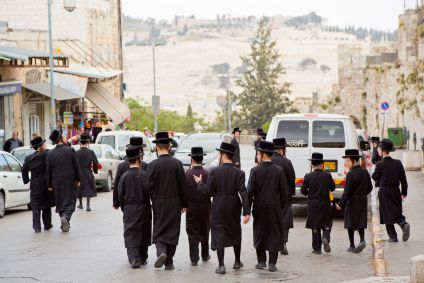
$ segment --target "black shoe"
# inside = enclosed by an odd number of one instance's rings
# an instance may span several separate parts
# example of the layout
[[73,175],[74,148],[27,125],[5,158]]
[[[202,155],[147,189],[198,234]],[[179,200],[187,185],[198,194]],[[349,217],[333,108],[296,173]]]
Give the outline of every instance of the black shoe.
[[288,255],[289,254],[288,251],[286,244],[284,244],[283,248],[280,252],[281,255]]
[[44,227],[44,230],[47,231],[52,229],[53,227],[53,225],[51,224],[48,226]]
[[162,265],[164,265],[167,258],[167,255],[163,253],[159,255],[154,265],[155,268],[160,268],[164,266]]
[[64,217],[62,217],[60,218],[61,222],[61,226],[62,232],[69,232],[70,226],[68,220]]
[[355,248],[355,246],[350,246],[347,251],[347,252],[352,253],[354,252]]
[[170,264],[165,266],[165,270],[171,271],[169,270],[174,270],[175,268],[173,264]]
[[139,261],[135,261],[137,262],[131,263],[131,268],[133,269],[137,269],[141,267],[141,263]]
[[191,262],[191,266],[198,266],[198,262]]
[[321,251],[313,250],[312,253],[315,254],[320,255],[323,253]]
[[276,272],[277,270],[276,266],[274,265],[276,264],[269,264],[268,266],[268,270],[271,272]]
[[211,258],[209,254],[206,258],[202,258],[203,263],[204,262],[208,262]]
[[242,268],[244,266],[242,262],[235,262],[233,266],[234,271],[235,270],[238,270]]
[[88,211],[91,211],[91,209],[89,205],[87,205],[86,210],[86,211],[90,212]]
[[226,271],[225,266],[220,266],[214,271],[218,274],[226,274]]
[[402,239],[404,242],[408,241],[408,240],[410,236],[410,225],[409,223],[405,223],[403,227],[402,228],[403,234]]
[[143,266],[147,265],[147,260],[142,260],[141,259],[140,264]]
[[34,232],[37,233],[41,233],[41,229],[34,229]]
[[327,239],[323,239],[322,241],[323,247],[324,245],[324,250],[326,253],[330,253],[331,252],[331,248],[328,240]]
[[77,208],[82,210],[83,209],[83,205],[81,204],[79,204]]
[[362,252],[365,248],[366,247],[366,243],[364,242],[360,242],[360,244],[354,249],[353,253],[357,254]]
[[389,238],[388,242],[395,243],[399,242],[398,241],[398,239],[394,238]]
[[266,268],[267,267],[266,263],[262,262],[260,262],[256,264],[255,267],[257,269],[261,269],[261,270]]

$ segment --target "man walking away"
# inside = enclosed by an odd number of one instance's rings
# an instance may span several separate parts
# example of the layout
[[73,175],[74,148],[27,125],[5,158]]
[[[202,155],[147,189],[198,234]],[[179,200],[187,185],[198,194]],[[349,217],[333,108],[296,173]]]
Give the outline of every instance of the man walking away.
[[262,140],[262,133],[264,132],[262,128],[258,128],[256,134],[257,132],[257,138],[254,142],[255,155],[254,160],[255,160],[255,164],[258,165],[258,162],[257,157],[259,144]]
[[18,133],[17,131],[13,131],[12,136],[13,137],[9,139],[4,143],[3,150],[10,153],[13,149],[24,146],[23,145],[23,143],[18,137]]
[[241,168],[240,151],[239,140],[240,142],[240,136],[241,130],[238,128],[234,128],[233,133],[233,140],[232,138],[231,143],[235,148],[235,152],[234,152],[232,161],[235,166],[239,169]]
[[375,164],[379,161],[381,161],[381,158],[378,152],[378,146],[380,142],[380,138],[378,137],[371,137],[371,142],[373,146],[372,153],[372,163]]

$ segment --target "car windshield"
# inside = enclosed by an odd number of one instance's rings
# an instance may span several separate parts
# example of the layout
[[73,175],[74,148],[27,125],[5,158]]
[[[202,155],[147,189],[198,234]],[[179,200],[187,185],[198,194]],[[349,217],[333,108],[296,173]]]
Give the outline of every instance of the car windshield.
[[121,151],[125,151],[127,147],[127,146],[130,142],[130,138],[134,136],[135,135],[128,134],[130,135],[119,135],[117,136],[118,146],[118,150]]
[[26,149],[24,150],[15,150],[13,153],[13,155],[19,162],[24,163],[25,157],[35,152],[34,151],[33,149]]
[[219,147],[221,143],[221,139],[218,137],[207,137],[191,138],[189,137],[184,139],[179,147],[177,152],[180,153],[190,153],[192,147],[203,147],[204,152],[207,153],[212,153],[216,151],[216,148],[220,148]]

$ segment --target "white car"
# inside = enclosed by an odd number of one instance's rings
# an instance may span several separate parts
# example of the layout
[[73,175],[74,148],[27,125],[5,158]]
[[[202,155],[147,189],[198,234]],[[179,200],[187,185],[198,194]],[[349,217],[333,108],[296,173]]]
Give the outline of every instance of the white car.
[[12,155],[4,151],[0,151],[0,219],[5,215],[5,210],[7,209],[24,205],[28,205],[28,209],[31,209],[30,204],[30,193],[29,184],[24,185],[21,172],[22,168],[20,162]]

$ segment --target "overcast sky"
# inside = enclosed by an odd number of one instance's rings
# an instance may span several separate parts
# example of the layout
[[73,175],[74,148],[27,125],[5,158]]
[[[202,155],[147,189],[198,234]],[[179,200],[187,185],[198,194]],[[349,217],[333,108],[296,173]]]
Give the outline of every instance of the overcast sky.
[[[338,25],[343,26],[353,24],[356,26],[366,26],[385,30],[389,29],[392,30],[398,28],[398,21],[397,17],[403,10],[404,0],[296,0],[292,1],[288,0],[151,0],[147,1],[137,0],[122,0],[124,13],[131,16],[140,18],[153,17],[159,19],[172,19],[175,14],[189,16],[187,15],[195,14],[197,18],[216,18],[216,14],[229,14],[237,16],[252,15],[259,16],[263,15],[270,16],[277,14],[293,16],[299,15],[314,11],[328,20],[329,25]],[[405,0],[407,6],[414,6],[417,0]]]

